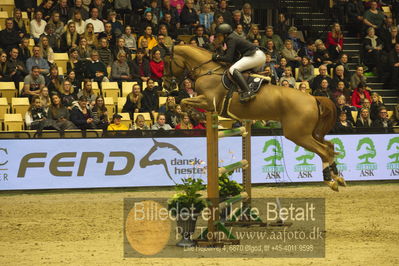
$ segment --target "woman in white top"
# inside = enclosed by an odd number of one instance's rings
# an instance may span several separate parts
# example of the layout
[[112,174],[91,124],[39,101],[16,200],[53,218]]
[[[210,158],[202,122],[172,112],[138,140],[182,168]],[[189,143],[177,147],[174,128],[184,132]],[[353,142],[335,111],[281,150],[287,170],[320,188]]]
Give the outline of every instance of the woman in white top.
[[43,13],[39,10],[38,9],[35,13],[34,19],[30,22],[30,30],[31,34],[37,43],[39,41],[40,35],[44,33],[44,30],[47,23],[45,22],[47,21],[42,20]]
[[70,22],[74,22],[75,24],[76,32],[80,35],[82,35],[84,33],[85,29],[85,23],[83,19],[82,18],[81,12],[79,10],[75,10],[73,14],[73,15],[72,19],[68,21],[68,25]]

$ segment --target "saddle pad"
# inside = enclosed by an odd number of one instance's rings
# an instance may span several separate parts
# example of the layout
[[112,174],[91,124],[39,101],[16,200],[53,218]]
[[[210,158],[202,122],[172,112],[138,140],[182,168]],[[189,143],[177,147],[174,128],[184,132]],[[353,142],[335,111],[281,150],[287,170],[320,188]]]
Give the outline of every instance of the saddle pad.
[[[258,92],[263,83],[267,83],[268,82],[267,78],[260,75],[252,74],[248,77],[247,82],[249,87],[254,93]],[[230,79],[228,74],[226,70],[222,77],[222,82],[225,88],[228,90],[232,89],[233,91],[237,91],[237,86],[234,81]]]

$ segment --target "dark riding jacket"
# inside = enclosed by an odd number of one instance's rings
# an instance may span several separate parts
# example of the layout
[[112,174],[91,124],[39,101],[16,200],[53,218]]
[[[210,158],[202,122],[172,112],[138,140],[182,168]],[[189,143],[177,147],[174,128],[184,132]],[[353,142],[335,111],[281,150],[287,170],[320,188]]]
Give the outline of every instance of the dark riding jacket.
[[219,60],[225,62],[232,63],[237,60],[244,56],[250,56],[254,54],[257,49],[255,45],[248,41],[232,33],[228,36],[227,37],[225,41],[226,41],[227,49],[224,55],[221,56]]

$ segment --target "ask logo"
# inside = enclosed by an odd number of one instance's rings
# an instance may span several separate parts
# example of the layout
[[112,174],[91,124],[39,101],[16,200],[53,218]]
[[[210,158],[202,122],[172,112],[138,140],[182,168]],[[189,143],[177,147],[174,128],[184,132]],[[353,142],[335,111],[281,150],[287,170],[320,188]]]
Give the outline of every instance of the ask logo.
[[281,160],[282,160],[284,155],[282,150],[281,143],[276,139],[270,139],[264,143],[262,153],[265,153],[266,158],[265,156],[264,160],[267,164],[263,165],[262,169],[263,173],[266,173],[266,179],[281,179],[281,175],[284,170]]
[[309,163],[308,160],[312,160],[315,156],[315,154],[297,145],[294,150],[295,153],[303,151],[301,156],[296,157],[296,161],[298,161],[298,162],[294,167],[294,171],[299,173],[298,174],[298,178],[311,178],[313,177],[312,172],[316,172],[316,168],[315,164]]
[[374,143],[371,138],[367,137],[366,137],[359,140],[356,150],[360,153],[358,157],[358,159],[361,161],[357,164],[356,169],[361,171],[360,174],[361,177],[366,176],[374,176],[374,170],[377,170],[377,164],[371,160],[377,156],[377,154],[376,149]]
[[341,139],[339,138],[334,138],[329,141],[334,144],[335,151],[337,154],[335,158],[336,165],[339,172],[339,175],[343,176],[343,174],[342,172],[347,170],[347,165],[341,161],[344,160],[346,156],[346,152],[345,147]]
[[387,147],[387,152],[392,154],[387,155],[392,161],[387,164],[387,169],[390,170],[390,176],[398,176],[399,174],[399,137],[395,137],[390,139],[388,144]]
[[0,147],[0,182],[3,181],[8,181],[8,172],[7,174],[8,168],[8,152],[7,148],[4,148]]

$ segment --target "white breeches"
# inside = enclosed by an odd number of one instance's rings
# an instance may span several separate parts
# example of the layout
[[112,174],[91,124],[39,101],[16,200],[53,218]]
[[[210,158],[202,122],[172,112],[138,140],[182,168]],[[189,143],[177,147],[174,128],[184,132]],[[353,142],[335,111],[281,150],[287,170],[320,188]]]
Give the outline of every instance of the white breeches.
[[249,56],[245,56],[243,57],[230,67],[229,71],[232,76],[235,69],[236,69],[241,72],[251,69],[254,69],[260,67],[265,63],[266,57],[263,51],[259,50],[257,50],[253,55]]

